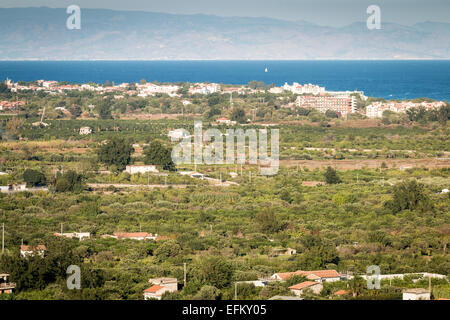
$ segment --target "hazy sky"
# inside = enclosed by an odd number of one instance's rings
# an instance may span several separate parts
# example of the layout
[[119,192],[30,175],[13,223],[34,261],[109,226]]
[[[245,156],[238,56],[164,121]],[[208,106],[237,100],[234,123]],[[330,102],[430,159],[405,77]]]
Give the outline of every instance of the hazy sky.
[[44,6],[60,8],[73,4],[77,4],[82,8],[104,8],[118,10],[137,10],[187,14],[203,13],[224,16],[244,16],[269,17],[290,20],[304,20],[322,25],[341,26],[357,21],[365,21],[368,17],[366,10],[369,5],[378,5],[381,9],[381,20],[387,22],[394,22],[407,25],[411,25],[418,22],[431,21],[450,22],[450,0],[130,0],[124,1],[120,0],[1,0],[0,7],[29,7]]

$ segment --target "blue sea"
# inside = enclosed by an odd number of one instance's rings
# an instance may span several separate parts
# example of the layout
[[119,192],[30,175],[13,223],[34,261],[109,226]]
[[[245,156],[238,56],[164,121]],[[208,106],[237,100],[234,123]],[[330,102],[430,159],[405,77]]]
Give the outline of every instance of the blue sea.
[[211,82],[231,84],[246,84],[252,80],[263,81],[267,84],[273,83],[278,86],[293,82],[317,84],[333,91],[344,90],[363,90],[367,96],[382,97],[388,99],[410,99],[420,97],[427,97],[439,100],[450,100],[450,60],[443,61],[0,61],[0,79],[10,78],[15,81],[28,81],[41,79],[82,83],[90,82],[103,83],[108,80],[117,84],[123,82],[137,82],[144,78],[148,81],[171,82]]

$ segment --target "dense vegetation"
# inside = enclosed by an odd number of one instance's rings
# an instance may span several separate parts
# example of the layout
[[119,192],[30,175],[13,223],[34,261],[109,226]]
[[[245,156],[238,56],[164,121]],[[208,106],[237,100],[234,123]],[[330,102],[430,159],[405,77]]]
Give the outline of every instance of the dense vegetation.
[[[267,277],[276,272],[301,270],[335,269],[342,273],[365,274],[368,265],[378,265],[383,273],[431,272],[449,275],[450,193],[442,192],[450,183],[450,170],[438,160],[449,156],[449,127],[442,114],[436,116],[404,114],[397,124],[393,119],[374,122],[358,119],[343,120],[334,114],[319,114],[310,110],[282,108],[282,101],[293,101],[294,97],[287,94],[280,99],[270,93],[233,98],[234,109],[228,107],[229,95],[195,95],[183,111],[187,116],[171,119],[152,120],[126,117],[140,114],[181,113],[183,107],[179,99],[162,95],[148,98],[104,99],[91,92],[70,92],[64,95],[21,93],[16,98],[30,101],[18,115],[1,116],[0,172],[0,186],[26,181],[29,186],[48,186],[48,191],[0,193],[0,222],[5,224],[5,253],[0,258],[0,273],[7,272],[18,287],[14,295],[1,295],[6,299],[141,299],[151,277],[170,276],[183,283],[183,263],[187,264],[187,283],[180,292],[164,294],[163,299],[233,299],[236,284],[238,297],[242,299],[266,299],[276,295],[290,295],[289,286],[306,279],[294,277],[285,282],[275,282],[263,288],[239,282]],[[211,119],[223,114],[240,123],[251,117],[249,106],[254,107],[257,121],[243,128],[260,128],[263,121],[274,121],[280,129],[280,148],[281,166],[277,175],[268,177],[258,175],[258,167],[247,165],[174,165],[169,156],[173,145],[167,136],[168,131],[179,127],[194,132],[194,118]],[[311,299],[328,299],[338,289],[350,290],[347,299],[401,299],[401,289],[408,287],[428,287],[428,281],[413,282],[413,277],[382,283],[382,290],[369,290],[360,278],[325,284],[321,295],[308,294],[304,297]],[[121,240],[101,237],[116,232],[136,232],[141,231],[159,234],[158,241]],[[68,290],[65,284],[67,265],[80,265],[82,274],[82,290]],[[46,244],[45,257],[20,258],[19,247],[23,239],[24,244]],[[157,164],[160,174],[129,174],[123,171],[126,164]],[[178,170],[195,170],[221,182],[230,181],[236,183],[225,186],[179,174]],[[65,232],[91,232],[91,239],[81,241],[54,236],[62,224]],[[446,280],[432,280],[433,296],[450,298],[450,287]],[[344,170],[340,169],[340,159],[381,160],[370,167],[358,163]],[[32,125],[40,116],[40,104],[49,106],[45,122],[50,125]],[[403,167],[396,160],[410,161],[424,158],[426,165]],[[275,256],[275,249],[296,248],[297,254],[290,256]],[[89,136],[79,135],[79,127],[90,126],[94,132]],[[66,106],[70,114],[54,110],[58,106]],[[207,121],[203,129],[218,126],[212,121]],[[139,187],[133,189],[121,188],[121,183]]]

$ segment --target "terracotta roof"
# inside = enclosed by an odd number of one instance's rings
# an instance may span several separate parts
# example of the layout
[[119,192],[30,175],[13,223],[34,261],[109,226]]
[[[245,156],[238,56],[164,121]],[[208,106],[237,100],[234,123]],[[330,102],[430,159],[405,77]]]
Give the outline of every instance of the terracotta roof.
[[340,274],[335,270],[322,270],[308,271],[304,271],[298,270],[297,273],[300,274],[307,276],[311,274],[321,278],[327,278],[340,277]]
[[27,245],[21,245],[20,247],[21,251],[25,251],[42,250],[46,250],[46,249],[45,245],[39,245],[35,246]]
[[137,237],[148,237],[152,236],[152,235],[146,232],[137,232],[133,233],[114,233],[115,236],[120,237],[126,238]]
[[342,290],[339,290],[333,293],[335,295],[345,295],[349,294],[349,291],[347,290],[340,289]]
[[289,289],[295,290],[299,290],[319,284],[318,282],[310,281],[306,281],[289,287]]
[[281,280],[285,280],[292,276],[296,274],[295,272],[286,272],[284,273],[276,273],[276,276],[277,274],[280,279],[281,277]]
[[315,280],[321,278],[327,278],[340,277],[340,274],[335,270],[325,270],[305,271],[300,270],[293,272],[277,273],[277,275],[282,279],[280,280],[285,280],[292,276],[297,275],[302,275],[306,277],[311,280]]
[[163,286],[155,285],[154,285],[150,287],[147,289],[143,291],[146,293],[155,293],[161,289],[165,288]]

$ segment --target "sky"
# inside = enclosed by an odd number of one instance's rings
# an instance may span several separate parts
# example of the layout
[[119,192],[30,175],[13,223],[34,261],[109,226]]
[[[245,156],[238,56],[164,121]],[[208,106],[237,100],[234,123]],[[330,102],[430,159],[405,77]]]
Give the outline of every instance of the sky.
[[129,0],[125,1],[121,0],[1,0],[0,8],[21,7],[35,7],[44,6],[56,8],[64,8],[73,4],[79,5],[81,9],[86,8],[101,8],[117,10],[124,10],[147,11],[183,14],[211,14],[221,16],[267,17],[293,21],[302,20],[328,26],[343,26],[358,21],[366,21],[368,16],[366,10],[369,5],[378,5],[381,10],[381,22],[393,22],[405,25],[412,25],[419,22],[429,21],[444,22],[450,23],[450,0]]

